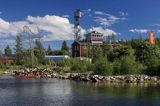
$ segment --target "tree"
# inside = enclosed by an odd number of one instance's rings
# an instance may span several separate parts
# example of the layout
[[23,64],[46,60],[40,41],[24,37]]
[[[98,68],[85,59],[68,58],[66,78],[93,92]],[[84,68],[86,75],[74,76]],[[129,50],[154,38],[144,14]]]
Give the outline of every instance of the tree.
[[112,64],[109,62],[108,61],[106,58],[102,57],[98,58],[98,59],[94,64],[94,72],[95,74],[106,75],[112,75],[113,69]]
[[48,55],[53,55],[53,52],[50,45],[48,45],[47,54]]
[[23,49],[22,40],[22,36],[20,34],[16,36],[16,43],[15,48],[16,46],[15,50],[15,54],[16,64],[18,65],[22,65],[23,63],[24,56]]
[[4,57],[3,56],[3,54],[1,50],[0,52],[0,58]]
[[152,75],[160,75],[160,70],[159,72],[160,68],[160,47],[159,47],[156,45],[148,45],[148,49],[147,49],[145,54],[144,55],[145,58],[144,63],[147,67],[146,72],[145,70],[145,74]]
[[37,39],[35,42],[34,53],[34,54],[37,58],[40,63],[41,63],[45,55],[45,50],[41,42],[39,42],[41,41]]
[[103,57],[103,52],[101,47],[99,46],[93,46],[92,49],[92,56],[93,62],[97,62],[95,61],[99,60],[99,58]]
[[61,50],[63,51],[63,55],[64,53],[65,55],[69,53],[69,47],[67,45],[66,41],[64,41],[63,40]]
[[115,49],[111,51],[112,50],[108,51],[109,53],[107,55],[108,59],[113,62],[114,61],[121,58],[121,57],[125,56],[134,55],[134,49],[131,48],[133,47],[126,45],[128,46],[123,46]]
[[10,57],[12,56],[12,51],[9,46],[8,44],[5,49],[5,56]]
[[122,58],[114,62],[113,71],[114,69],[113,74],[115,75],[119,75],[134,74],[141,74],[144,69],[143,65],[137,62],[136,63],[135,56],[133,55],[128,55],[130,56],[126,56],[120,57]]

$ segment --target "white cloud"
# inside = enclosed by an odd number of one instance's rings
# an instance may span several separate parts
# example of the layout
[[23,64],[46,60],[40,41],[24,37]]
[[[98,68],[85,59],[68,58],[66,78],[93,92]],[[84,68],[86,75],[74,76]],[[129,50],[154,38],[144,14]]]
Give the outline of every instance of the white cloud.
[[128,16],[128,13],[127,12],[123,12],[121,11],[119,12],[120,16]]
[[117,23],[119,19],[118,19],[115,17],[106,17],[108,18],[104,17],[98,17],[100,16],[94,18],[96,19],[94,21],[99,23],[100,25],[107,26],[111,26],[113,24]]
[[95,11],[95,14],[98,15],[105,15],[105,13],[100,11]]
[[1,14],[2,14],[1,10],[0,13]]
[[136,33],[146,33],[150,31],[147,29],[130,29],[129,32]]
[[92,17],[92,9],[85,9],[87,10],[83,10],[83,14],[88,15],[90,17]]
[[44,39],[45,40],[49,41],[50,40],[64,40],[64,39],[66,40],[73,39],[73,26],[69,21],[67,18],[57,16],[53,15],[51,16],[47,15],[43,17],[35,17],[29,16],[27,17],[27,21],[28,21],[34,25],[38,26],[40,30],[41,30],[47,33],[48,34],[43,35],[45,36]]
[[160,24],[154,24],[151,26],[158,26],[159,28]]
[[35,32],[35,27],[37,27],[38,26],[40,31],[44,34],[41,35],[43,35],[42,37],[44,41],[61,40],[68,40],[73,39],[73,24],[70,23],[68,19],[68,18],[52,15],[47,15],[43,17],[36,16],[38,17],[28,16],[26,20],[22,21],[8,22],[0,18],[0,38],[2,38],[12,36],[16,36],[18,32],[22,32],[25,25],[29,26],[29,28],[33,31],[31,32]]
[[8,29],[10,24],[8,23],[10,22],[7,22],[1,18],[0,19],[0,32],[4,31],[2,30],[7,30]]
[[93,10],[91,9],[86,9],[88,10],[84,10],[84,12],[91,12]]
[[105,36],[118,35],[120,35],[113,30],[111,29],[105,29],[101,27],[94,27],[88,30],[89,32],[93,31],[93,30],[98,32],[103,33],[104,37]]
[[[104,12],[99,11],[95,11],[94,13],[96,16],[94,21],[99,23],[101,25],[106,26],[110,26],[114,24],[119,22],[120,20],[123,21],[124,19],[124,17],[120,18],[110,14],[108,14]],[[126,18],[125,19],[126,21]]]
[[12,36],[16,36],[18,32],[23,30],[23,26],[25,25],[29,25],[29,23],[25,21],[10,22],[8,22],[4,20],[1,18],[0,19],[0,38],[5,37]]
[[69,18],[69,15],[64,15],[61,17],[68,18]]
[[157,30],[157,33],[160,33],[160,30]]

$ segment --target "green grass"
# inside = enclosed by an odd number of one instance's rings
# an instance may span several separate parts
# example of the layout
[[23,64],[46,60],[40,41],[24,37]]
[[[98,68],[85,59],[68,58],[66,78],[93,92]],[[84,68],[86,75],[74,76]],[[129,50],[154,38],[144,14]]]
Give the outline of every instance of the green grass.
[[5,70],[0,70],[0,75],[3,74],[4,74]]

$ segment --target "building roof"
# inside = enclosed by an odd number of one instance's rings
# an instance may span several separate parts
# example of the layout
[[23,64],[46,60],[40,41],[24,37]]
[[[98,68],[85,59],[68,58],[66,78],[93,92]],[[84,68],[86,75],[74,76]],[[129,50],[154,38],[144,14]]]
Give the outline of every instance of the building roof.
[[88,33],[89,34],[93,33],[97,34],[101,34],[104,35],[102,33],[95,31],[90,31],[92,32]]
[[99,43],[91,43],[78,41],[74,41],[72,44],[72,46],[75,42],[76,43],[80,45],[89,45],[87,44],[94,45],[103,45],[103,43],[101,44],[102,43],[97,44]]

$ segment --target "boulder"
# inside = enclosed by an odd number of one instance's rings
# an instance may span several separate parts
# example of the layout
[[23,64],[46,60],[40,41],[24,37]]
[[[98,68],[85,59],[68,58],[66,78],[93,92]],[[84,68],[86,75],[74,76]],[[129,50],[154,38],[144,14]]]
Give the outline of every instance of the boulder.
[[98,78],[92,78],[92,80],[91,78],[92,82],[98,82],[99,81]]

